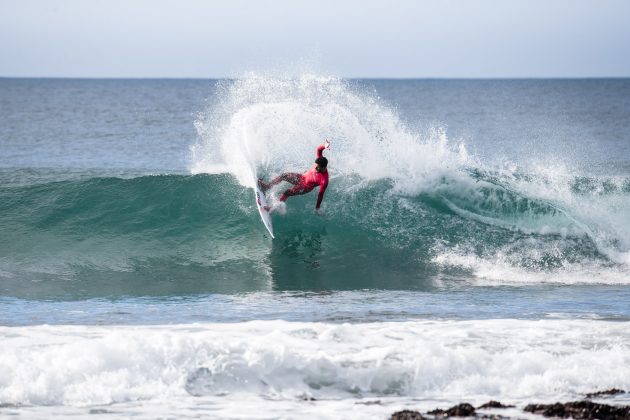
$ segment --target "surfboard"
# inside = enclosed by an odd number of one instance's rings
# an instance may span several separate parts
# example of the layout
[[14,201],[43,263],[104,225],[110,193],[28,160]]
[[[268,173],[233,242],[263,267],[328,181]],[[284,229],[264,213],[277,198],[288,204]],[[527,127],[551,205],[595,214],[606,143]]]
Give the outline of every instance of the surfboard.
[[273,227],[270,212],[264,208],[267,206],[266,196],[260,189],[256,179],[254,189],[256,202],[260,215],[264,225],[268,231],[272,238],[275,238],[273,231]]

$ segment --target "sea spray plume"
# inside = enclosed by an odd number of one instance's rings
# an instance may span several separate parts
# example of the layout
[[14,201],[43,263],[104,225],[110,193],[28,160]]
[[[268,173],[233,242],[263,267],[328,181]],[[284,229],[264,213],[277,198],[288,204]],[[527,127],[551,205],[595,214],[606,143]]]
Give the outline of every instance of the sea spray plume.
[[243,186],[252,186],[253,172],[270,175],[284,171],[301,171],[312,161],[313,147],[329,136],[334,142],[334,151],[331,155],[331,173],[332,177],[356,175],[364,182],[385,179],[393,180],[397,189],[408,194],[414,194],[429,186],[447,172],[451,173],[469,160],[464,146],[454,148],[449,145],[444,130],[432,130],[423,138],[411,132],[392,108],[383,103],[376,95],[338,78],[305,73],[294,79],[251,73],[242,78],[224,83],[219,90],[218,100],[206,114],[199,117],[196,124],[201,139],[193,148],[192,173],[226,171],[232,173]]

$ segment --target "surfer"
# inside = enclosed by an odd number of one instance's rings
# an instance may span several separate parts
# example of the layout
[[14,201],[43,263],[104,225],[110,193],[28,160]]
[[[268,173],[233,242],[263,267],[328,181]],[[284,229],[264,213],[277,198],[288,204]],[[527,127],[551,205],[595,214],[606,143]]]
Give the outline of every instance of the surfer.
[[285,202],[289,196],[306,194],[311,191],[317,186],[319,186],[319,192],[316,205],[316,210],[319,210],[326,189],[329,181],[329,175],[327,169],[328,160],[323,155],[323,151],[329,148],[330,143],[327,139],[324,144],[317,146],[317,157],[315,161],[315,165],[309,170],[303,174],[287,172],[280,175],[272,180],[268,184],[261,179],[257,180],[262,191],[265,192],[273,186],[278,184],[283,181],[289,182],[295,186],[286,190],[280,197],[280,201]]

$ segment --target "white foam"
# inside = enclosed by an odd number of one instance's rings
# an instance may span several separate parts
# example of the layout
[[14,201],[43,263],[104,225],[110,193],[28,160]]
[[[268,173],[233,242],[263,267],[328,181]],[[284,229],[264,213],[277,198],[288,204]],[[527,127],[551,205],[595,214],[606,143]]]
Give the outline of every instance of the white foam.
[[512,255],[505,249],[500,249],[487,256],[480,256],[465,247],[456,247],[448,249],[441,247],[436,247],[436,253],[431,261],[443,267],[453,266],[470,270],[473,276],[473,283],[477,285],[500,285],[504,284],[519,285],[546,283],[553,284],[597,284],[630,285],[630,278],[623,266],[614,266],[590,259],[571,263],[563,261],[560,267],[547,269],[533,268],[523,262],[523,257],[527,256],[537,261],[547,252],[544,245],[537,242],[528,250],[529,255]]
[[279,416],[287,415],[295,404],[307,398],[329,401],[335,400],[349,406],[368,398],[388,398],[400,405],[415,398],[450,403],[496,399],[506,402],[551,401],[606,388],[630,388],[630,323],[586,320],[486,320],[482,321],[420,321],[393,323],[335,324],[259,321],[245,323],[126,327],[84,326],[0,327],[0,403],[42,406],[90,407],[106,404],[142,404],[159,400],[167,404],[196,404],[191,394],[235,414],[241,409],[240,400],[273,399]]

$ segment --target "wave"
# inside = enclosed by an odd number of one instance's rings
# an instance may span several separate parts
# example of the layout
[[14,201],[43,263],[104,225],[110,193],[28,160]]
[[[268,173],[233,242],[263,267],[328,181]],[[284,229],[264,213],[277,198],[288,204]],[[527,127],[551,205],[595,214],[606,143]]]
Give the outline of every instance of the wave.
[[291,78],[270,74],[250,73],[221,87],[217,100],[207,112],[200,114],[196,122],[200,140],[192,149],[192,173],[229,173],[244,187],[251,186],[256,175],[272,176],[283,171],[301,171],[312,160],[313,148],[324,138],[332,138],[332,149],[328,152],[333,188],[345,203],[342,207],[327,198],[329,212],[343,217],[342,229],[358,225],[368,241],[383,241],[387,248],[397,248],[413,262],[395,266],[412,265],[407,277],[435,274],[435,264],[444,269],[451,266],[457,274],[464,271],[479,279],[487,279],[472,259],[489,265],[501,260],[509,270],[502,270],[503,281],[512,282],[514,270],[539,273],[549,281],[567,281],[566,273],[578,275],[575,282],[624,282],[630,263],[630,221],[626,211],[630,202],[630,177],[624,173],[617,176],[592,176],[579,170],[551,163],[543,157],[544,164],[508,162],[498,166],[486,165],[469,152],[463,143],[449,141],[444,127],[434,127],[423,131],[411,130],[394,108],[363,87],[337,78],[308,73]]
[[[410,289],[429,287],[436,278],[459,280],[490,280],[494,282],[562,282],[627,283],[628,267],[612,258],[597,239],[602,227],[583,220],[553,202],[526,196],[486,179],[442,178],[432,189],[413,195],[403,194],[391,179],[363,183],[337,178],[325,197],[326,213],[319,217],[314,214],[314,194],[291,198],[286,214],[275,216],[276,241],[267,237],[254,206],[252,189],[243,187],[229,174],[206,175],[202,174],[80,179],[0,188],[1,231],[9,239],[0,250],[0,272],[8,295],[35,297],[48,293],[123,294],[156,294],[245,291],[249,290],[393,288]],[[627,195],[614,195],[613,200],[627,199]],[[620,238],[616,246],[623,250]]]
[[398,397],[482,402],[490,398],[519,403],[530,401],[569,398],[597,389],[630,388],[628,329],[624,323],[601,321],[549,321],[486,320],[482,321],[421,321],[388,323],[338,324],[261,321],[243,323],[121,327],[101,326],[48,326],[0,328],[3,345],[3,357],[0,361],[0,400],[2,404],[46,406],[54,405],[87,406],[197,396],[221,405],[233,395],[243,399],[260,397],[276,401],[325,400],[345,400],[352,404],[362,398]]

